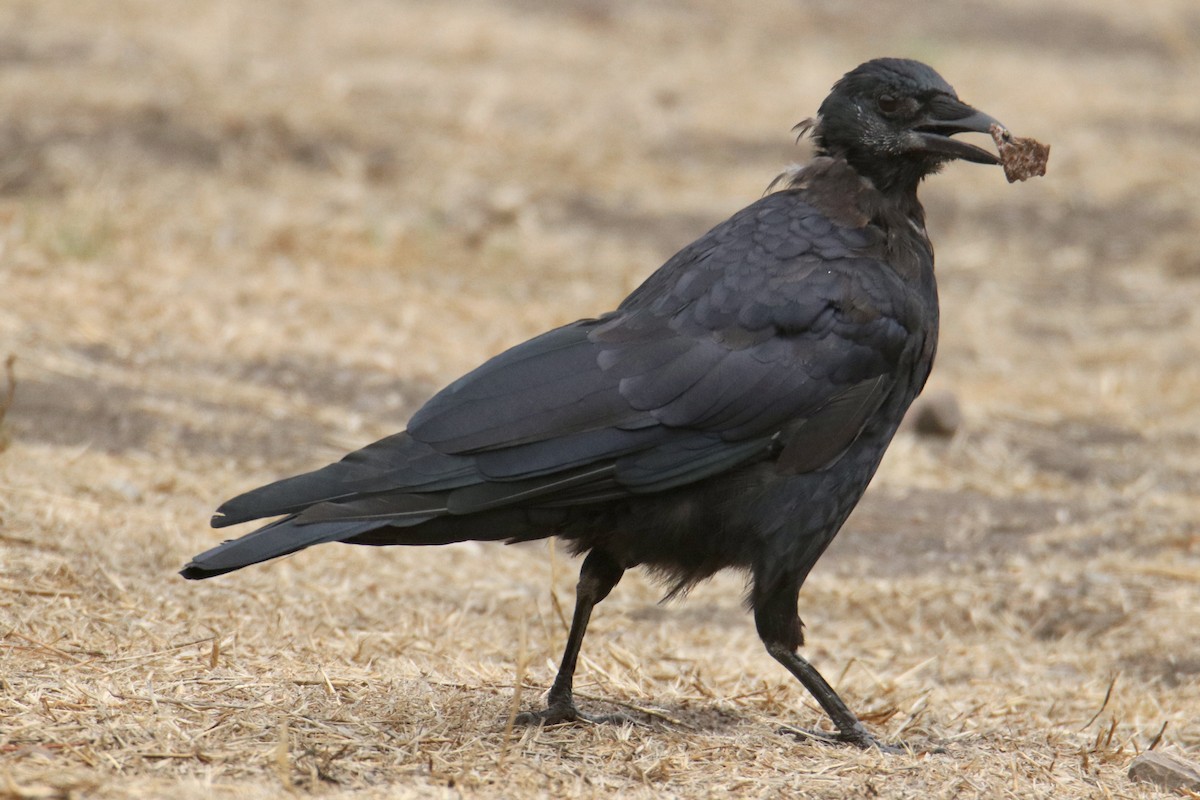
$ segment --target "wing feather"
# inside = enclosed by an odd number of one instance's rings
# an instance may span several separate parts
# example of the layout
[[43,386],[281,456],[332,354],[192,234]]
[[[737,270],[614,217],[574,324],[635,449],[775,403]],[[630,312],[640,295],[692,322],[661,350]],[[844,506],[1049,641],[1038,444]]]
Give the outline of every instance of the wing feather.
[[909,335],[892,300],[904,297],[902,281],[884,264],[862,255],[869,240],[861,231],[840,228],[795,197],[776,194],[760,200],[678,254],[611,314],[558,328],[504,352],[443,389],[413,416],[408,431],[375,443],[326,468],[248,493],[222,506],[216,525],[276,514],[297,514],[298,526],[360,520],[411,520],[442,514],[468,514],[509,505],[576,504],[685,485],[778,453],[784,435],[780,468],[795,472],[819,469],[837,459],[888,396]]

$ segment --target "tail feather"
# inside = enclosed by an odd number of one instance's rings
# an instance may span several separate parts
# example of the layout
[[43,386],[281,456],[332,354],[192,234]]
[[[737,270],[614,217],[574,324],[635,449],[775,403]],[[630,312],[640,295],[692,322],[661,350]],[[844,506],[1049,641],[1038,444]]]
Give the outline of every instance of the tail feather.
[[378,494],[397,490],[407,493],[427,493],[445,491],[478,482],[480,478],[473,461],[469,458],[442,454],[402,432],[379,441],[351,453],[339,461],[314,471],[277,481],[242,494],[222,504],[211,520],[212,527],[225,527],[251,520],[298,513],[318,504],[342,501],[368,494]]
[[196,580],[209,578],[304,549],[313,545],[349,539],[386,524],[379,521],[348,521],[307,524],[298,524],[294,515],[277,521],[237,539],[227,541],[193,558],[180,573],[185,579]]

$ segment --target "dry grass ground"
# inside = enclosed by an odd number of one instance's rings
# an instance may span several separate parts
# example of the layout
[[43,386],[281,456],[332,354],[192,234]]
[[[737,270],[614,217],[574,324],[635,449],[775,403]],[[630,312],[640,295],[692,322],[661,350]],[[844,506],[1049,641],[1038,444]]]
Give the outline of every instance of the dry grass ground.
[[[663,2],[206,2],[15,0],[0,7],[0,357],[16,354],[17,394],[0,436],[0,797],[278,797],[283,790],[329,797],[659,797],[1154,797],[1159,790],[1127,782],[1125,767],[1166,725],[1160,748],[1200,750],[1200,226],[1199,14],[1191,0],[891,4]],[[645,712],[639,725],[507,731],[510,709],[538,705],[561,648],[575,565],[542,545],[401,551],[327,547],[202,584],[185,584],[174,570],[221,537],[205,525],[217,501],[399,429],[423,397],[490,354],[547,327],[608,308],[675,249],[754,198],[787,161],[802,157],[787,134],[846,69],[882,53],[932,61],[971,102],[1054,146],[1048,178],[1009,187],[998,170],[955,164],[925,188],[943,295],[943,342],[932,390],[954,391],[966,412],[962,431],[949,443],[900,434],[871,492],[801,594],[811,657],[884,737],[945,746],[945,755],[887,757],[796,742],[776,729],[821,722],[812,702],[758,646],[736,575],[724,575],[663,608],[658,588],[632,573],[598,612],[585,652],[579,693]]]

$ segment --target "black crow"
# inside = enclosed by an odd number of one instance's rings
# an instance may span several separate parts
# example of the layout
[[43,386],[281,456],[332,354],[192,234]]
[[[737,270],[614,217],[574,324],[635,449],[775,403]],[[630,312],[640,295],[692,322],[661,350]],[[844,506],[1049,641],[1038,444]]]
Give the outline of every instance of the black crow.
[[643,566],[668,582],[672,596],[728,566],[749,572],[749,605],[765,648],[811,691],[838,729],[828,739],[885,749],[798,651],[804,637],[796,606],[801,585],[866,489],[904,413],[926,382],[936,351],[939,312],[931,248],[917,191],[920,181],[953,159],[998,165],[991,152],[949,137],[957,133],[989,131],[998,122],[962,102],[935,70],[914,60],[878,59],[859,66],[836,83],[813,122],[814,158],[782,176],[777,188],[676,253],[613,311],[557,328],[500,354],[439,392],[413,416],[406,430],[352,453],[337,463],[248,492],[222,505],[211,522],[216,528],[275,515],[283,518],[199,555],[181,571],[189,579],[207,578],[329,541],[368,545],[431,545],[473,540],[516,542],[559,536],[583,559],[567,646],[545,710],[522,715],[522,721],[554,723],[586,718],[573,703],[573,673],[590,615],[630,567]]

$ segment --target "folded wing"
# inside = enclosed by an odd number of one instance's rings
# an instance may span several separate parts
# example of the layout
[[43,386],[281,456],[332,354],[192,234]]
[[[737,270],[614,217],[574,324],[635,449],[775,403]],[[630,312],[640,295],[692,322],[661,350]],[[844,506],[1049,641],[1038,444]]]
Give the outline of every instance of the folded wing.
[[592,503],[685,485],[770,457],[786,472],[813,471],[836,461],[887,397],[909,334],[894,303],[904,295],[898,279],[881,263],[854,251],[863,247],[861,231],[838,228],[812,208],[781,192],[752,205],[673,258],[614,313],[558,328],[504,352],[439,392],[413,416],[407,431],[376,442],[327,467],[254,490],[222,505],[213,521],[217,527],[275,515],[290,515],[260,533],[275,539],[346,539],[381,526],[404,528],[446,515],[468,515],[514,505],[555,507]]

